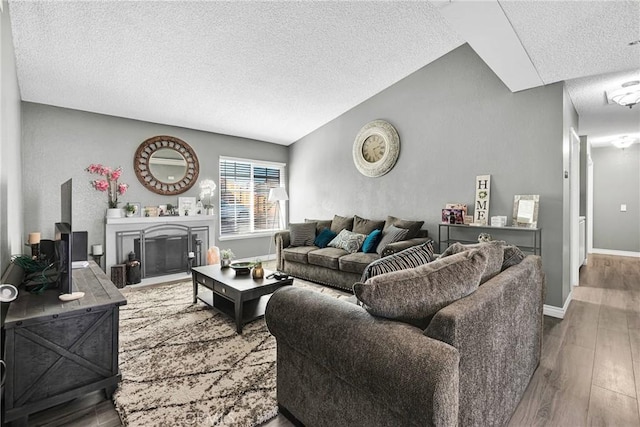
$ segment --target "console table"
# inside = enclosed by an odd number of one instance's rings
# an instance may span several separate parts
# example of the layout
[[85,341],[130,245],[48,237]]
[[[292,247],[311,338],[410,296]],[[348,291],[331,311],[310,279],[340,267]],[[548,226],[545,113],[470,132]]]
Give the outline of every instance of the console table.
[[519,247],[524,252],[532,253],[535,255],[542,255],[542,228],[508,227],[478,226],[473,226],[462,224],[453,224],[441,223],[439,226],[439,249],[441,253],[450,245],[455,242],[467,244],[472,243],[478,243],[477,238],[478,234],[483,233],[487,233],[491,235],[494,240],[504,240]]
[[6,335],[5,352],[7,367],[3,414],[4,422],[14,421],[14,425],[27,425],[29,414],[66,402],[93,391],[104,389],[109,399],[121,378],[118,365],[119,307],[126,304],[126,300],[96,263],[91,261],[88,268],[73,269],[74,290],[85,292],[85,297],[74,301],[63,302],[58,299],[59,291],[55,289],[46,290],[40,296],[21,290],[17,299],[9,305],[4,325],[4,331]]

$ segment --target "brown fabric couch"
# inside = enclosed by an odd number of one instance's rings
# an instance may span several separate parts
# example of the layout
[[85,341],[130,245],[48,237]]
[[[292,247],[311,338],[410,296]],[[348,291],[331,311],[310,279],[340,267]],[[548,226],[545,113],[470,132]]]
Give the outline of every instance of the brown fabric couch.
[[[274,235],[276,250],[276,269],[292,276],[345,290],[351,292],[353,284],[359,281],[365,268],[373,261],[416,245],[429,241],[427,230],[418,229],[415,237],[390,244],[386,246],[382,254],[357,252],[351,254],[342,249],[330,247],[322,248],[315,246],[303,246],[291,247],[291,236],[288,230],[278,232]],[[318,231],[325,225],[330,227],[332,220],[319,220]],[[393,217],[387,217],[387,222],[395,220],[401,222],[407,222]],[[385,220],[377,221],[384,224]],[[340,216],[341,221],[346,219]]]
[[470,294],[440,309],[424,330],[406,323],[374,316],[360,306],[305,289],[288,287],[279,290],[271,297],[266,310],[267,325],[277,340],[277,399],[283,413],[309,426],[370,426],[375,425],[498,426],[506,424],[522,396],[540,360],[544,293],[544,275],[540,256],[527,256],[524,260],[492,277]]

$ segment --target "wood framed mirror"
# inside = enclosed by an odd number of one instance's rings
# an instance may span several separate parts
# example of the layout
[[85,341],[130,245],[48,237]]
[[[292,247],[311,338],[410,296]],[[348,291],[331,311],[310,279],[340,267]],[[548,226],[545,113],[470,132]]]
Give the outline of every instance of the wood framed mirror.
[[174,195],[181,194],[188,190],[196,183],[199,172],[199,164],[197,156],[191,147],[185,142],[178,138],[170,136],[155,136],[144,141],[137,149],[134,158],[134,170],[139,181],[148,189],[156,194],[167,195]]

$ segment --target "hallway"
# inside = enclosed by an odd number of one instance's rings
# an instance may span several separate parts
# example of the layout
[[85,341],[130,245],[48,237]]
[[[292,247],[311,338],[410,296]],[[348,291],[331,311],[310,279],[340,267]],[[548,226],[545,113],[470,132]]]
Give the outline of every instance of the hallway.
[[640,259],[636,258],[592,254],[580,272],[580,286],[573,289],[572,301],[563,320],[545,316],[542,361],[511,421],[510,426],[540,425],[551,426],[588,426],[640,426]]

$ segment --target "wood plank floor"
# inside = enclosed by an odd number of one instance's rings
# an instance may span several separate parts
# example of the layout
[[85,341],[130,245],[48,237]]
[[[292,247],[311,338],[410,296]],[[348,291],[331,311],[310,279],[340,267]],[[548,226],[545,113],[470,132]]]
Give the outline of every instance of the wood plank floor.
[[[509,424],[510,427],[527,426],[640,426],[640,259],[636,258],[599,255],[590,255],[588,264],[582,267],[580,273],[580,286],[573,290],[572,301],[563,320],[545,316],[542,360]],[[120,422],[112,402],[104,400],[100,393],[94,394],[31,416],[29,424],[35,426],[95,426],[104,427],[119,426]],[[266,424],[270,427],[292,426],[287,419],[280,415]]]

